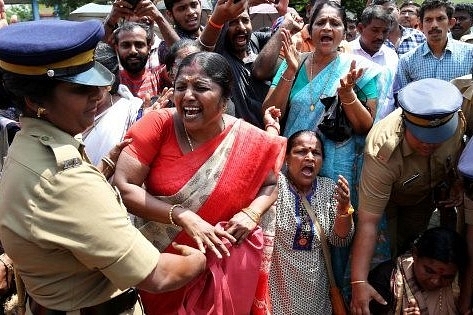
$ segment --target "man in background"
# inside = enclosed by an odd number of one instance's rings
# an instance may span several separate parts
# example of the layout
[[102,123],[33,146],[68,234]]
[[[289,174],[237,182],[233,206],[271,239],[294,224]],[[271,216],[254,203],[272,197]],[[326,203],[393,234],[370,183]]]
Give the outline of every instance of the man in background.
[[402,3],[399,8],[400,11],[399,24],[405,27],[417,29],[419,29],[420,22],[419,15],[420,9],[420,5],[411,0],[407,0]]
[[457,40],[459,40],[470,43],[473,43],[473,35],[471,29],[473,25],[473,4],[469,3],[461,3],[455,5],[455,11],[453,15],[456,21],[455,25],[451,29],[452,37]]

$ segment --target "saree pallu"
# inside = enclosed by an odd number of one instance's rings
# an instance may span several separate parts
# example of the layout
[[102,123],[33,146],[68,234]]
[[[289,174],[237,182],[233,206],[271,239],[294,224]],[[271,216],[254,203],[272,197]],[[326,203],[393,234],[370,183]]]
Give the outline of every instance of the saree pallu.
[[[234,215],[253,201],[270,171],[277,174],[283,162],[285,147],[285,138],[270,136],[265,132],[238,119],[220,144],[215,145],[212,141],[183,156],[169,167],[169,172],[176,172],[184,168],[183,173],[188,173],[187,166],[201,165],[190,178],[185,174],[179,178],[179,173],[173,176],[184,185],[172,196],[163,196],[158,198],[174,204],[179,203],[195,212],[210,224],[216,225],[223,221],[229,221]],[[259,278],[265,279],[265,275],[259,275],[261,262],[263,238],[261,230],[255,229],[243,246],[233,246],[230,251],[232,256],[216,260],[212,251],[207,251],[208,267],[204,273],[189,284],[178,290],[161,294],[141,293],[146,315],[161,314],[187,314],[189,310],[188,305],[196,301],[215,301],[214,305],[201,309],[197,308],[193,310],[194,314],[249,314]],[[182,230],[169,225],[153,222],[154,228],[165,232],[169,236],[167,241],[158,240],[160,247],[165,247],[165,252],[176,253],[170,245],[170,241],[195,247],[195,242]],[[243,286],[247,290],[235,292],[234,288]],[[225,287],[217,287],[223,280],[227,283]],[[202,294],[196,294],[196,289]],[[226,292],[216,292],[222,290]]]

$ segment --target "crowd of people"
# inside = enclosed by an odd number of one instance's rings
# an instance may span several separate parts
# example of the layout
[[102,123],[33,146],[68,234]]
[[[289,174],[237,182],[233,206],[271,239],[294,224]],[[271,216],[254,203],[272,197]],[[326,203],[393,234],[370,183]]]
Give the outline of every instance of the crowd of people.
[[266,0],[216,1],[211,16],[204,22],[200,0],[166,0],[163,14],[152,0],[115,0],[106,20],[69,21],[59,20],[7,22],[4,3],[0,0],[0,146],[2,170],[0,174],[0,293],[4,314],[238,314],[472,314],[473,302],[473,140],[473,5],[466,3],[453,5],[449,0],[402,1],[371,0],[359,15],[345,10],[340,1],[316,0],[308,4],[304,15],[289,7],[289,0],[272,3],[281,17],[263,29],[253,30],[249,8]]

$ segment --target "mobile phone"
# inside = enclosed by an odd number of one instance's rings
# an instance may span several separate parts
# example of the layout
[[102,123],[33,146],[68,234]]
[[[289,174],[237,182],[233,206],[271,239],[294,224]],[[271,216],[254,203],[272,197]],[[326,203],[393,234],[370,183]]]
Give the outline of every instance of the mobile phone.
[[135,8],[137,4],[140,0],[124,0],[127,2],[131,4],[132,5],[132,9],[133,9]]

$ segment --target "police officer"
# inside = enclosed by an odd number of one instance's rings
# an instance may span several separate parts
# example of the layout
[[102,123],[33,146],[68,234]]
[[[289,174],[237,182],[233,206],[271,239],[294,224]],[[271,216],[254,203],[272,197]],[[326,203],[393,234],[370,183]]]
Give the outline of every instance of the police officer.
[[[377,237],[377,228],[382,216],[386,214],[388,225],[388,233],[391,243],[391,256],[395,257],[407,249],[409,242],[426,229],[432,213],[438,204],[434,198],[434,191],[436,186],[447,184],[451,186],[457,185],[456,174],[456,163],[462,148],[465,125],[463,115],[459,110],[462,102],[462,96],[456,87],[448,82],[436,79],[423,79],[409,84],[399,92],[399,108],[375,125],[367,136],[364,157],[364,162],[360,184],[358,220],[353,248],[351,281],[352,285],[352,312],[359,314],[369,314],[368,303],[371,297],[384,304],[384,299],[366,282]],[[462,197],[458,190],[450,189],[450,196],[440,204],[446,207],[461,205]]]
[[[0,66],[3,84],[22,111],[21,130],[14,139],[4,166],[0,184],[0,236],[6,252],[11,258],[17,271],[24,283],[29,296],[25,314],[142,314],[135,288],[155,292],[177,289],[198,275],[205,267],[205,256],[196,249],[176,244],[174,249],[182,255],[162,254],[131,225],[119,195],[108,183],[105,178],[87,159],[82,141],[76,136],[92,124],[102,91],[99,87],[112,85],[114,75],[93,60],[94,48],[104,35],[102,24],[98,21],[75,22],[67,21],[37,21],[14,24],[0,30]],[[105,157],[103,163],[113,171],[114,161]]]

